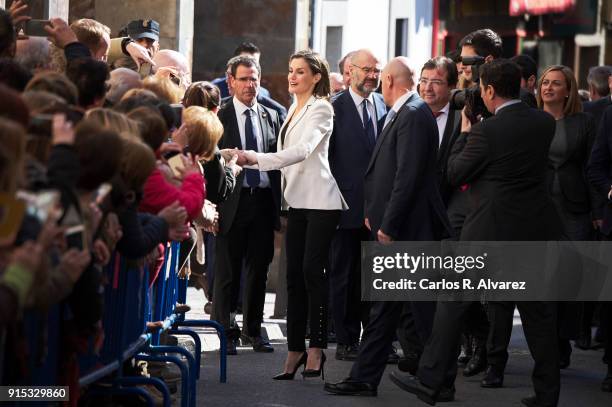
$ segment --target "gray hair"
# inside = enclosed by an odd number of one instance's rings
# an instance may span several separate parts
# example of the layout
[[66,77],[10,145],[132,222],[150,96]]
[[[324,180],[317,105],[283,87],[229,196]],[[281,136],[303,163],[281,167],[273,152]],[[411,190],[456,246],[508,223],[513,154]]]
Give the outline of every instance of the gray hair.
[[612,66],[597,66],[589,69],[589,72],[587,78],[587,83],[595,89],[597,93],[601,96],[606,96],[610,93],[610,89],[608,83],[608,79],[612,72]]
[[49,43],[46,38],[38,37],[31,37],[28,39],[22,40],[18,40],[16,50],[15,61],[29,71],[33,72],[38,69],[48,69],[51,63]]
[[127,68],[118,68],[110,72],[110,77],[109,82],[110,88],[106,95],[106,99],[113,104],[117,103],[129,90],[142,87],[142,82],[138,73]]

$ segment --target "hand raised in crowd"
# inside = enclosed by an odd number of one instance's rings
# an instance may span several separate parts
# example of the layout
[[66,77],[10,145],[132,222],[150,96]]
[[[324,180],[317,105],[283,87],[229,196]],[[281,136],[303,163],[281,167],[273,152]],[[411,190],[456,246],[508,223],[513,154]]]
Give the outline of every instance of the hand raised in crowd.
[[49,250],[52,246],[56,245],[61,251],[63,249],[65,244],[64,239],[64,234],[65,228],[57,225],[57,220],[54,216],[49,216],[49,217],[43,226],[41,232],[39,233],[37,241],[45,251]]
[[49,40],[56,46],[63,49],[69,44],[76,42],[79,42],[75,34],[70,27],[67,22],[60,18],[51,18],[50,21],[52,25],[43,27],[49,34]]
[[96,263],[101,264],[99,265],[106,266],[110,262],[111,254],[109,249],[105,242],[101,239],[96,239],[93,243],[92,252],[93,252]]
[[234,176],[235,177],[237,177],[240,173],[242,171],[242,167],[237,164],[238,156],[239,155],[234,155],[229,162],[227,162],[226,166],[231,169]]
[[467,116],[466,112],[466,108],[464,107],[461,111],[462,122],[461,123],[461,132],[470,132],[471,128],[471,122]]
[[185,209],[177,200],[170,205],[161,210],[157,215],[162,218],[167,222],[169,226],[179,225],[185,224],[187,217],[187,213]]
[[106,244],[111,251],[115,250],[116,245],[120,241],[123,236],[123,230],[116,214],[112,212],[107,214],[105,221],[103,232],[103,239]]
[[[80,277],[91,261],[91,255],[88,250],[84,250],[80,251],[75,248],[71,248],[62,255],[60,259],[59,268],[62,271],[67,275],[72,283],[75,283]],[[95,249],[95,243],[94,245],[94,251]]]
[[203,220],[203,229],[207,232],[215,234],[218,232],[219,226],[219,214],[216,209],[216,205],[206,199],[202,210]]
[[233,157],[238,155],[239,150],[236,148],[230,149],[232,148],[226,148],[228,149],[223,149],[219,151],[223,159],[227,162],[232,161]]
[[55,145],[63,144],[72,145],[74,144],[75,137],[75,133],[71,122],[66,120],[65,114],[54,114],[52,124],[52,144]]
[[148,63],[154,66],[157,64],[153,61],[149,52],[146,48],[135,42],[131,42],[126,45],[126,50],[137,65],[139,69],[142,63]]
[[178,143],[172,142],[165,142],[160,146],[159,150],[162,157],[166,154],[172,152],[176,152],[180,153],[182,152],[182,148],[181,147]]
[[178,171],[181,179],[185,179],[188,176],[195,173],[202,174],[201,168],[198,163],[199,159],[197,155],[194,157],[189,153],[186,155],[181,155],[183,166],[181,167],[177,167],[177,171]]
[[31,17],[27,14],[29,7],[23,0],[16,0],[11,3],[11,5],[8,10],[8,11],[11,16],[12,20],[14,26],[18,26],[22,23],[31,19]]

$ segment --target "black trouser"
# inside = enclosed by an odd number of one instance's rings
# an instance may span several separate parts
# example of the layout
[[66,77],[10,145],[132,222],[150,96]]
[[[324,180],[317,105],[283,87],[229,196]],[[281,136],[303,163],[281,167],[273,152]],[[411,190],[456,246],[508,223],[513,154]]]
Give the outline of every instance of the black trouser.
[[602,331],[604,339],[604,354],[603,359],[604,363],[608,364],[608,368],[612,370],[612,302],[602,302],[600,317],[600,329],[604,330]]
[[330,251],[330,270],[329,274],[331,310],[338,344],[351,345],[360,341],[361,325],[366,326],[369,307],[369,303],[361,301],[361,242],[369,240],[370,231],[363,227],[356,229],[340,229],[335,232]]
[[[503,349],[506,355],[504,365],[507,360],[507,348],[511,335],[514,306],[519,310],[527,343],[535,363],[532,378],[535,392],[539,402],[544,406],[557,406],[560,388],[559,357],[557,335],[556,302],[490,302],[487,309],[500,321],[510,321],[509,327],[498,325],[497,329],[506,329],[498,332],[498,338],[508,338],[505,343],[499,342],[499,347]],[[453,386],[457,370],[456,368],[461,329],[467,310],[471,306],[471,302],[438,302],[432,334],[420,361],[418,376],[426,386],[436,389]],[[491,330],[496,329],[494,321],[491,321]]]
[[287,330],[288,350],[297,352],[305,350],[305,338],[307,321],[309,321],[310,341],[310,347],[327,348],[327,327],[329,286],[325,270],[328,266],[330,245],[340,217],[340,210],[327,210],[299,209],[289,208],[286,238],[287,262],[287,290],[288,294],[287,317]]
[[416,330],[421,342],[425,343],[430,335],[436,305],[432,302],[389,302],[376,302],[372,304],[368,324],[365,330],[357,359],[353,365],[350,374],[350,380],[368,383],[374,386],[378,386],[385,369],[391,345],[395,336],[396,330],[404,307],[410,307]]
[[268,268],[273,256],[274,248],[274,204],[271,190],[268,188],[252,190],[243,187],[238,207],[231,227],[227,235],[218,235],[216,239],[216,255],[212,318],[220,323],[228,330],[230,322],[230,314],[236,306],[232,302],[238,297],[243,261],[246,260],[247,270],[246,281],[244,293],[243,310],[244,321],[243,330],[250,336],[260,336],[265,298],[265,292]]

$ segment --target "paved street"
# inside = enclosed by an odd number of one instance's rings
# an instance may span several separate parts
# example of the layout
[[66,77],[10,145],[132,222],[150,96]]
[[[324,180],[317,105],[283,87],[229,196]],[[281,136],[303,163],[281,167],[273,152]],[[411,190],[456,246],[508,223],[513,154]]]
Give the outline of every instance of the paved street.
[[[202,361],[202,378],[198,383],[198,405],[213,406],[241,406],[276,407],[286,406],[307,407],[413,406],[426,406],[413,396],[399,389],[385,376],[379,388],[379,396],[374,398],[344,397],[324,394],[321,378],[304,380],[298,375],[293,382],[277,382],[270,378],[281,371],[286,353],[285,326],[284,320],[266,319],[266,330],[276,350],[271,354],[256,354],[249,348],[239,348],[238,355],[228,357],[228,382],[224,384],[218,383],[218,341],[213,333],[202,330],[198,331],[204,343],[205,351]],[[458,375],[456,401],[446,405],[455,407],[520,406],[520,398],[531,394],[531,373],[532,361],[524,340],[519,318],[515,316],[515,326],[511,346],[511,355],[505,378],[505,387],[500,389],[481,389],[479,385],[480,375],[467,379]],[[574,350],[571,367],[562,372],[562,386],[560,406],[567,407],[612,406],[612,393],[600,392],[600,384],[605,374],[605,366],[601,363],[602,351],[588,351]],[[333,358],[336,344],[331,344],[327,352],[328,362],[325,366],[325,380],[334,381],[344,378],[350,369],[351,362],[337,361]],[[190,287],[187,302],[193,307],[188,318],[204,318],[203,308],[204,300],[203,293]],[[267,294],[265,317],[273,313],[274,294]],[[389,365],[386,372],[392,371],[396,367]]]

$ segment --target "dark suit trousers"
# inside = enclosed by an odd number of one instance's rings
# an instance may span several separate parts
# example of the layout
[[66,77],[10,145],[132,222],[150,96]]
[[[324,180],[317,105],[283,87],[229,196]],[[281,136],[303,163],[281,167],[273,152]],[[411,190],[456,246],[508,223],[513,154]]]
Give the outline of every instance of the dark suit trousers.
[[287,330],[288,350],[297,352],[305,350],[306,321],[310,321],[310,347],[327,348],[327,332],[329,285],[327,275],[325,271],[328,267],[330,245],[340,218],[340,210],[329,210],[299,209],[289,208],[286,237],[287,265],[287,291],[288,295],[287,316]]
[[390,348],[395,336],[402,311],[405,305],[410,305],[417,331],[421,341],[426,341],[431,331],[431,325],[435,311],[435,303],[427,302],[412,302],[408,303],[400,302],[374,302],[371,307],[368,324],[365,330],[357,359],[353,365],[349,376],[351,381],[366,382],[378,386],[385,370]]
[[274,208],[272,193],[269,188],[257,189],[252,193],[246,187],[241,192],[239,204],[231,227],[227,235],[218,235],[216,239],[216,256],[212,318],[220,323],[227,329],[230,323],[229,317],[232,310],[232,299],[236,299],[239,293],[242,268],[245,260],[247,271],[244,291],[243,308],[244,323],[243,330],[250,336],[260,336],[265,298],[265,292],[268,268],[273,256],[274,248],[274,224],[273,220]]
[[[516,304],[520,312],[526,339],[532,356],[535,362],[532,378],[535,392],[539,402],[546,406],[556,406],[558,402],[560,387],[559,358],[557,336],[556,317],[556,304],[543,302],[520,302]],[[470,302],[439,302],[437,308],[432,334],[420,362],[418,376],[423,383],[431,388],[438,389],[451,386],[454,382],[461,329],[465,316],[471,304]],[[510,302],[490,302],[487,308],[498,315],[505,313],[512,315],[515,303]]]
[[361,324],[367,325],[367,317],[369,309],[369,303],[361,301],[361,242],[369,239],[369,231],[364,227],[359,229],[340,229],[336,231],[330,249],[330,270],[329,274],[331,311],[338,343],[348,345],[359,342],[361,330]]

